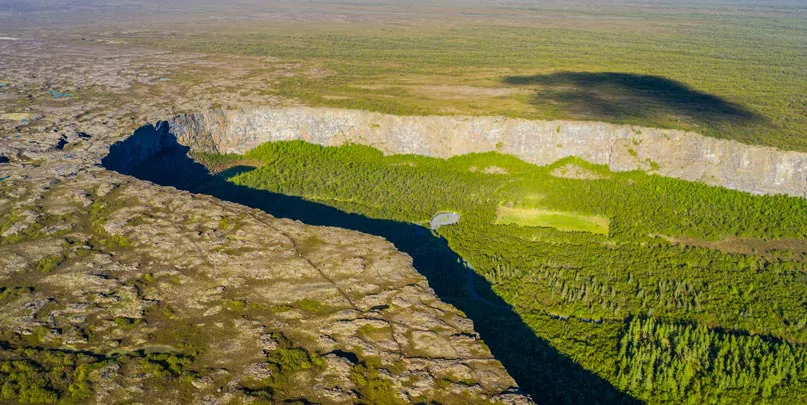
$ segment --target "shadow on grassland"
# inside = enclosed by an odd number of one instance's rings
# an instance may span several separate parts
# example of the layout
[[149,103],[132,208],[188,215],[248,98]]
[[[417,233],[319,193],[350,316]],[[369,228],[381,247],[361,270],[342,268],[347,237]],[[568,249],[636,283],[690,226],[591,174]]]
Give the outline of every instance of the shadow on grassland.
[[756,121],[763,121],[762,117],[743,107],[717,96],[697,91],[680,82],[658,76],[609,72],[596,73],[588,72],[559,72],[554,74],[527,76],[509,76],[502,79],[505,84],[525,86],[532,85],[540,86],[530,103],[545,109],[547,105],[553,105],[568,113],[584,118],[617,121],[643,120],[652,123],[655,118],[671,117],[708,126],[732,124],[746,124]]
[[[179,144],[170,132],[167,123],[161,123],[156,127],[149,125],[139,129],[129,138],[112,146],[102,163],[104,167],[158,184],[207,195],[262,210],[276,217],[298,220],[310,225],[331,226],[354,230],[383,237],[413,258],[414,267],[426,277],[440,299],[457,307],[473,320],[476,329],[496,357],[516,380],[520,387],[540,404],[637,404],[641,402],[614,388],[609,382],[581,367],[535,334],[505,302],[493,292],[488,281],[465,268],[460,257],[449,248],[445,240],[414,224],[372,218],[344,212],[329,206],[308,201],[301,198],[236,185],[225,180],[226,172],[219,175],[211,175],[207,168],[188,157],[189,148]],[[234,167],[229,172],[242,172],[250,168]],[[476,294],[469,293],[472,284]]]

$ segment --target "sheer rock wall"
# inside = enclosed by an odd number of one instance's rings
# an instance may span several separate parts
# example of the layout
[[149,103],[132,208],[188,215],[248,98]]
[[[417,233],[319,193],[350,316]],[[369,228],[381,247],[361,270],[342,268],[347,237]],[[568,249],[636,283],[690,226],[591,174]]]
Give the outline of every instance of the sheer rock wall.
[[213,111],[175,116],[169,122],[171,130],[182,143],[196,149],[224,153],[243,153],[265,142],[299,139],[322,145],[338,145],[348,142],[370,145],[388,154],[407,153],[439,157],[497,150],[539,165],[549,164],[567,156],[577,156],[593,163],[606,164],[614,171],[644,170],[661,175],[759,194],[784,194],[807,197],[807,153],[783,151],[769,147],[753,146],[677,130],[636,127],[595,122],[563,121],[535,121],[497,117],[435,116],[416,117],[388,115],[363,111],[322,108],[293,107],[239,111]]

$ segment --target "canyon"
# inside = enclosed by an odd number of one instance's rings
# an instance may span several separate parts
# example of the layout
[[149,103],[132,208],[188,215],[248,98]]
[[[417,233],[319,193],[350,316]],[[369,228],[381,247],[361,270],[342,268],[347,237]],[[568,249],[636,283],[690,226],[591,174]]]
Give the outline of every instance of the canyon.
[[758,194],[782,194],[807,197],[807,153],[787,151],[713,138],[678,130],[650,128],[581,121],[535,121],[500,117],[440,116],[398,116],[362,111],[325,108],[293,107],[227,111],[219,110],[177,115],[167,120],[169,129],[181,143],[196,150],[214,153],[244,153],[265,142],[292,140],[301,140],[322,145],[339,145],[350,142],[372,146],[388,154],[417,154],[443,158],[462,154],[495,151],[513,155],[536,165],[546,165],[568,156],[576,156],[593,163],[607,165],[613,171],[643,170],[655,174]]

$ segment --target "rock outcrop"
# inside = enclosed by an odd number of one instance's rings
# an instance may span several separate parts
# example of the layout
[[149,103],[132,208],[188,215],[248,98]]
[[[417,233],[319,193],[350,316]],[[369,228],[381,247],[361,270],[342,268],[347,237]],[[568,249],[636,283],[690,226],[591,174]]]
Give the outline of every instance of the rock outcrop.
[[[57,41],[55,36],[42,40],[0,41],[0,69],[9,85],[0,90],[0,112],[35,114],[29,122],[0,119],[0,370],[0,403],[142,403],[165,404],[289,403],[347,404],[377,402],[379,394],[389,403],[532,403],[474,330],[474,323],[455,307],[440,300],[425,277],[414,268],[412,259],[381,238],[339,228],[311,226],[210,197],[163,187],[125,175],[147,159],[178,146],[165,124],[144,127],[131,136],[137,124],[170,116],[173,108],[196,112],[217,103],[228,105],[272,105],[272,99],[254,92],[212,93],[208,89],[236,83],[243,89],[257,89],[286,71],[266,71],[265,59],[221,57],[114,46],[88,41]],[[190,87],[186,81],[158,81],[158,77],[203,70],[207,76]],[[75,97],[54,100],[47,90],[71,91]],[[114,148],[116,159],[107,158],[111,145],[126,138]]]
[[540,165],[549,164],[567,156],[576,156],[596,164],[606,164],[614,171],[644,170],[661,175],[759,194],[784,194],[807,197],[807,153],[791,152],[707,137],[691,132],[577,121],[535,121],[497,117],[432,116],[422,117],[396,116],[352,110],[295,107],[238,111],[213,111],[175,116],[169,121],[171,130],[183,144],[202,150],[226,153],[243,153],[265,142],[299,139],[323,145],[337,145],[349,142],[371,145],[388,154],[407,153],[439,157],[494,150],[514,155],[526,161]]
[[110,138],[75,132],[58,139],[68,144],[62,148],[21,138],[0,145],[0,155],[9,157],[0,168],[0,365],[15,372],[4,389],[3,399],[38,397],[45,404],[68,398],[80,403],[147,402],[158,404],[195,403],[307,403],[338,404],[369,403],[532,404],[475,331],[473,322],[458,309],[440,300],[425,278],[413,266],[413,259],[382,238],[339,228],[311,226],[210,197],[159,186],[98,167],[97,151],[110,149],[103,166],[125,173],[166,150],[187,151],[170,135],[167,123],[139,128],[135,135],[109,147]]
[[[531,403],[475,333],[472,322],[453,306],[441,302],[423,277],[412,267],[412,259],[381,238],[342,229],[310,226],[294,221],[275,218],[261,211],[152,184],[96,167],[80,169],[63,178],[53,175],[56,161],[35,167],[14,162],[2,164],[0,175],[9,177],[0,183],[0,302],[0,363],[39,361],[47,372],[51,360],[87,363],[82,403],[138,402],[163,403],[250,403],[259,398],[288,399],[307,403],[348,404],[361,402],[364,383],[404,404],[432,400],[442,403]],[[159,131],[153,131],[147,139],[160,141]],[[76,363],[62,366],[69,377]],[[155,145],[144,141],[143,151]],[[27,353],[24,361],[14,353]]]

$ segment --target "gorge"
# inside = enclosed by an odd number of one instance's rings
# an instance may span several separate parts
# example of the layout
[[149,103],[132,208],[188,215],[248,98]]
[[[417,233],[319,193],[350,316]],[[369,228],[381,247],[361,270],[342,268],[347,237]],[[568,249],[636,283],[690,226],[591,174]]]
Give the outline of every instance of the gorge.
[[568,156],[576,156],[592,163],[607,164],[612,171],[642,170],[665,176],[759,194],[784,194],[803,197],[807,195],[807,153],[784,151],[769,147],[746,145],[738,142],[711,138],[685,131],[626,126],[596,122],[564,121],[534,121],[499,117],[397,116],[362,111],[321,108],[294,107],[237,111],[214,110],[206,112],[178,115],[168,120],[170,128],[180,142],[198,151],[221,153],[243,153],[265,142],[299,139],[322,145],[338,145],[350,142],[372,146],[388,154],[417,154],[436,157],[446,157],[476,152],[495,151],[516,156],[529,163],[546,165]]

